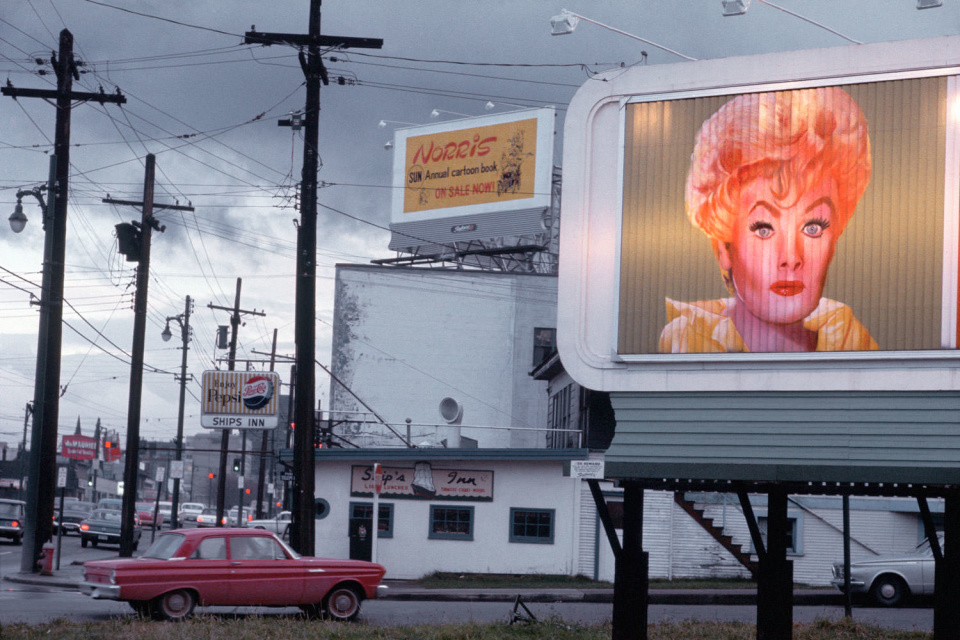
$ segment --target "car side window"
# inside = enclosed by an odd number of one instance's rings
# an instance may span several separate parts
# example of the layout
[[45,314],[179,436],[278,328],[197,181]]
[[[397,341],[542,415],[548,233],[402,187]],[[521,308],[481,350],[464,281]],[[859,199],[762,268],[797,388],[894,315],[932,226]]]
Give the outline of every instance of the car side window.
[[271,538],[263,537],[237,537],[231,539],[231,557],[236,560],[269,560],[286,558],[281,546],[277,542]]
[[212,537],[202,540],[195,551],[191,554],[190,559],[207,560],[225,560],[227,556],[226,553],[226,545],[225,538],[221,537]]

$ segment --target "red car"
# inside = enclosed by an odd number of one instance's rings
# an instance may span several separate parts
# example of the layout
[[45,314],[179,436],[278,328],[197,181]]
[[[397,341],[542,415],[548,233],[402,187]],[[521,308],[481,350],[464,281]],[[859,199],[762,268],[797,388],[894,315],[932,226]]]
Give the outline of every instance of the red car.
[[164,620],[179,620],[190,616],[196,606],[263,606],[276,607],[297,606],[312,617],[326,616],[334,620],[349,621],[357,618],[363,599],[376,598],[385,570],[381,565],[364,561],[331,559],[300,556],[271,532],[257,529],[200,528],[165,532],[139,557],[92,561],[84,563],[84,581],[80,583],[80,591],[90,597],[127,601],[138,614]]

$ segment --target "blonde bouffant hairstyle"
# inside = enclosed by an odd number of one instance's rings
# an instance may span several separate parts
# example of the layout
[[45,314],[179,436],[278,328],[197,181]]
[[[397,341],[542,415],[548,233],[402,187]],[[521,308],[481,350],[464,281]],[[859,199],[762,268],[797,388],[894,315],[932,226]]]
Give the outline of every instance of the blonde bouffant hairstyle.
[[697,136],[686,184],[686,211],[691,223],[705,233],[715,244],[729,242],[738,213],[740,188],[752,179],[763,177],[771,180],[774,196],[783,201],[794,198],[825,178],[832,177],[839,188],[836,225],[841,233],[868,185],[871,172],[870,141],[865,117],[856,102],[839,86],[739,95],[725,104],[703,124]]

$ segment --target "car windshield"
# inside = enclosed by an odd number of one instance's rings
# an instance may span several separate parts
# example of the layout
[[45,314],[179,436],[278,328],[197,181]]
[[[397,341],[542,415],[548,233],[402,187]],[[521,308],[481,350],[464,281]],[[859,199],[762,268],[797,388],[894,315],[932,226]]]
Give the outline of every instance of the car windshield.
[[204,508],[201,514],[202,515],[216,515],[218,509],[214,508]]
[[91,519],[95,520],[99,520],[119,522],[121,519],[121,512],[112,510],[96,510],[91,515]]
[[4,516],[8,516],[19,517],[21,513],[21,508],[19,504],[15,503],[4,503],[0,502],[0,515]]
[[[925,538],[915,549],[915,553],[922,553],[932,555],[932,551],[930,547],[930,538]],[[942,534],[938,534],[938,538],[942,550],[944,546],[944,539]]]
[[168,560],[172,558],[183,542],[184,536],[178,533],[168,533],[166,534],[161,534],[157,540],[143,553],[141,557],[155,559]]
[[153,507],[152,503],[142,502],[136,502],[136,509],[142,511],[153,511]]

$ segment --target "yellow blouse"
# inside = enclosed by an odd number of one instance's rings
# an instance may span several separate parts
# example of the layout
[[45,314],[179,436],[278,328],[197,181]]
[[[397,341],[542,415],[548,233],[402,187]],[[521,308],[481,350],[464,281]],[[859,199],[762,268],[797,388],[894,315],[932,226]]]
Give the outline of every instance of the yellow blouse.
[[[699,353],[750,352],[727,313],[727,308],[732,302],[731,298],[688,303],[676,301],[666,298],[668,323],[660,334],[659,353]],[[818,334],[816,352],[879,350],[878,345],[865,328],[854,316],[848,305],[822,297],[817,307],[803,322],[805,328]]]

